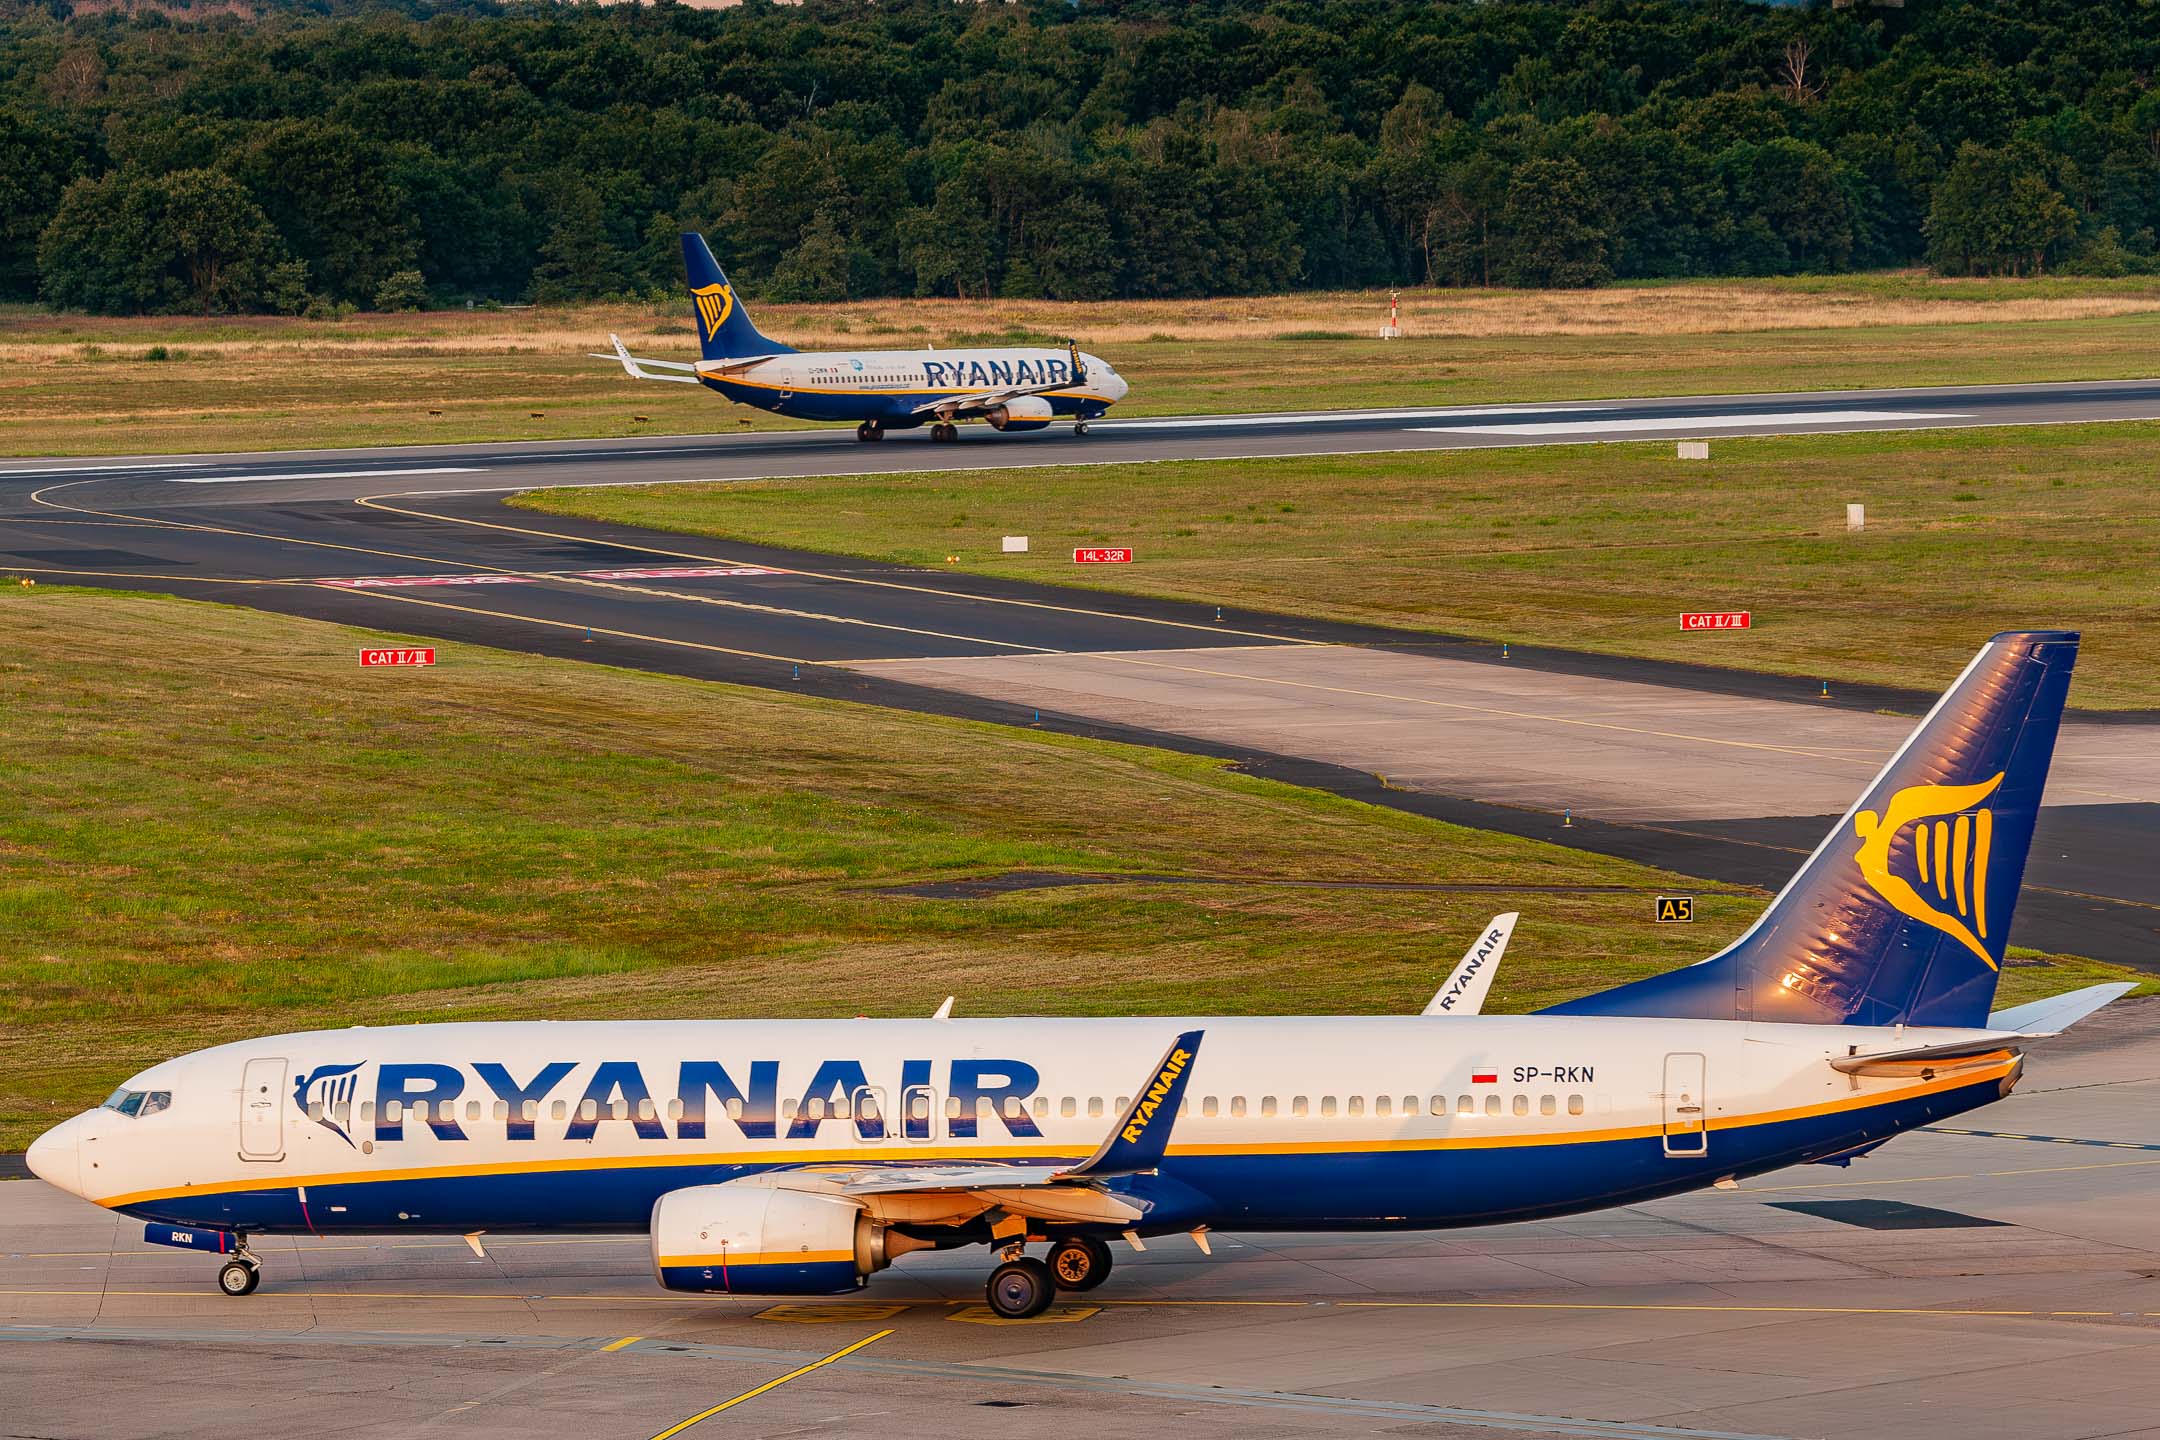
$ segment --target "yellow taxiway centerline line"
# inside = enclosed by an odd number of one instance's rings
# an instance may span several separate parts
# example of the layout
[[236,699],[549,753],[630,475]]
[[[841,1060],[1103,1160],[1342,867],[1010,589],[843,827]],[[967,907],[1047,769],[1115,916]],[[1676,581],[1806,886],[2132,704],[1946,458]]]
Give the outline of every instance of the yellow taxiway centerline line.
[[652,1440],[668,1440],[711,1416],[767,1393],[786,1383],[846,1357],[893,1333],[890,1328],[877,1332],[857,1342],[679,1422],[656,1435]]
[[644,1337],[636,1335],[628,1335],[620,1338],[601,1347],[601,1353],[620,1351],[636,1343]]

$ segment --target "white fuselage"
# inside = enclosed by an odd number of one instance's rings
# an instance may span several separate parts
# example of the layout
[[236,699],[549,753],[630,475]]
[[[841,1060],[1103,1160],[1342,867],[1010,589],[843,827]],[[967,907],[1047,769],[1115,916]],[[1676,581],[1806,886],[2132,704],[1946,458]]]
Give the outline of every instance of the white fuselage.
[[788,1167],[976,1161],[1065,1164],[1092,1152],[1170,1036],[1196,1028],[1206,1035],[1159,1175],[1148,1179],[1160,1229],[1461,1224],[1595,1208],[1872,1145],[1902,1129],[1996,1099],[2016,1077],[2016,1058],[1951,1074],[1862,1079],[1833,1070],[1830,1058],[1983,1033],[1677,1020],[1537,1017],[565,1022],[447,1024],[309,1032],[225,1045],[151,1067],[122,1090],[169,1097],[150,1115],[91,1110],[42,1137],[29,1158],[40,1175],[101,1204],[161,1222],[248,1231],[638,1229],[666,1190]]

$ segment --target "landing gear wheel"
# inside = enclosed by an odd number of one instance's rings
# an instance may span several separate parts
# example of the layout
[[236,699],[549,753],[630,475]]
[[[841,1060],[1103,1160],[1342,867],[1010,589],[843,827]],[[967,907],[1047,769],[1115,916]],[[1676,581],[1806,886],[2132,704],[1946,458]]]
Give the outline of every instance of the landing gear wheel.
[[1052,1304],[1056,1289],[1049,1267],[1039,1260],[1025,1256],[999,1265],[990,1275],[986,1288],[986,1299],[991,1310],[1002,1318],[1015,1320],[1032,1318],[1044,1312]]
[[1108,1245],[1095,1237],[1072,1237],[1061,1241],[1050,1250],[1047,1263],[1058,1289],[1076,1292],[1088,1291],[1100,1285],[1109,1275],[1113,1261]]
[[882,425],[873,421],[863,421],[857,427],[857,440],[865,442],[881,441],[884,437],[884,430]]
[[940,422],[931,426],[931,438],[933,442],[944,443],[949,443],[957,440],[957,426],[953,424]]
[[249,1295],[255,1291],[260,1281],[260,1267],[246,1260],[234,1259],[226,1263],[219,1271],[218,1284],[221,1291],[228,1296],[239,1297]]
[[1074,432],[1075,436],[1082,436],[1087,434],[1089,430],[1089,422],[1085,421],[1077,421],[1074,426]]

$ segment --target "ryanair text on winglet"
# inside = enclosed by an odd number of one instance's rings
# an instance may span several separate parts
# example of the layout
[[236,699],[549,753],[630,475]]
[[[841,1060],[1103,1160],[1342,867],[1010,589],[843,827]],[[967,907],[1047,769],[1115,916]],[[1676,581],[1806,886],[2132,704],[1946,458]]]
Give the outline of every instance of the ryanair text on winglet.
[[1191,1053],[1182,1047],[1173,1050],[1138,1105],[1121,1133],[1122,1139],[1128,1143],[1137,1143],[1191,1058]]

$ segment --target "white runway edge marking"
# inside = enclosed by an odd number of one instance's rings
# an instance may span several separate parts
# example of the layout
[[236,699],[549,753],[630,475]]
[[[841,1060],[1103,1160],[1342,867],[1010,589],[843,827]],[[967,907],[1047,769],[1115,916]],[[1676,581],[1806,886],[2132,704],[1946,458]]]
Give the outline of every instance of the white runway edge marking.
[[63,466],[0,470],[0,479],[12,477],[46,477],[79,474],[87,476],[129,471],[197,468],[193,463],[182,461],[138,463],[104,465],[86,464]]
[[737,566],[729,567],[677,567],[514,574],[417,575],[319,579],[315,583],[329,587],[350,589],[517,584],[533,584],[549,578],[608,580],[710,578],[771,575],[779,573],[765,567]]
[[1417,409],[1386,411],[1328,411],[1291,414],[1265,414],[1156,419],[1113,419],[1102,422],[1102,430],[1121,433],[1131,430],[1201,428],[1232,428],[1448,418],[1496,413],[1525,414],[1597,413],[1570,406],[1501,406]]
[[262,474],[175,477],[166,477],[170,483],[191,484],[222,484],[258,481],[280,481],[485,473],[487,467],[427,467],[411,468],[297,472]]
[[1429,433],[1495,435],[1558,435],[1757,428],[1769,426],[1824,425],[1859,423],[1948,421],[1974,418],[1968,413],[1855,410],[1803,411],[1722,415],[1675,415],[1670,417],[1513,423],[1455,426],[1421,426],[1412,428]]

